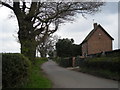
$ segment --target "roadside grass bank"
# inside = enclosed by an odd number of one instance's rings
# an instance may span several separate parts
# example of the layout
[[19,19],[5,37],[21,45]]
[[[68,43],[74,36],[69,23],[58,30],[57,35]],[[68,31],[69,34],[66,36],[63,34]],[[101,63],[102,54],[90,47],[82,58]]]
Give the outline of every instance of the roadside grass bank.
[[36,58],[34,66],[33,64],[30,72],[29,79],[26,83],[27,84],[23,84],[25,85],[21,87],[23,88],[52,88],[52,83],[44,74],[44,73],[41,68],[41,65],[47,61],[49,59],[45,58]]

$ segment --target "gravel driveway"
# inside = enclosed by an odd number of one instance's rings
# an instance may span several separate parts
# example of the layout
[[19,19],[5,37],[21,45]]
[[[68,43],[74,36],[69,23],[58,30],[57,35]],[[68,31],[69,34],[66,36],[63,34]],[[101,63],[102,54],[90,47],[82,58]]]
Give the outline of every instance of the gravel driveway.
[[42,67],[43,71],[47,74],[48,78],[53,82],[53,88],[118,88],[118,82],[116,81],[102,78],[93,76],[88,74],[86,74],[79,72],[69,70],[65,68],[63,68],[59,66],[54,62],[51,60],[49,60],[49,61],[43,64]]

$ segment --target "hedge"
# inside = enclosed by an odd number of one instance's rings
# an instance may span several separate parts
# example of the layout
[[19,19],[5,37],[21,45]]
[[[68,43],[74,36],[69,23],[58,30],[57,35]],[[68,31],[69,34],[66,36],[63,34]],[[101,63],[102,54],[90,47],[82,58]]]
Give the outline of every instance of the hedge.
[[63,67],[72,67],[72,58],[68,57],[63,57],[65,58],[61,57],[63,58],[59,57],[57,61],[58,64]]
[[5,53],[3,54],[2,55],[2,87],[5,88],[14,88],[19,86],[23,84],[24,82],[25,81],[26,81],[29,75],[30,70],[31,66],[31,62],[24,56],[22,54],[16,53]]
[[113,72],[119,72],[120,70],[120,57],[109,57],[111,58],[107,57],[101,57],[97,58],[88,58],[81,63],[80,66],[81,67],[85,67],[95,69],[102,69],[109,70]]

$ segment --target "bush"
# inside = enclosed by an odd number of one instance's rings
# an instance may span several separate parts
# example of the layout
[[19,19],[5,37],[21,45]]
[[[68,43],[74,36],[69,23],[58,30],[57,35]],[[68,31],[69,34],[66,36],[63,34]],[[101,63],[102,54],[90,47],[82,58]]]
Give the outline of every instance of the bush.
[[54,57],[52,60],[59,64],[59,63],[61,59],[61,57]]
[[72,63],[72,58],[70,57],[55,57],[53,60],[59,64],[60,66],[65,67],[72,67],[73,66]]
[[72,58],[68,57],[64,58],[66,57],[62,58],[61,58],[59,62],[59,65],[63,67],[72,67]]
[[109,57],[111,58],[107,57],[102,57],[98,58],[88,58],[83,62],[82,63],[81,65],[80,63],[80,67],[84,67],[96,69],[104,69],[109,70],[113,72],[119,72],[120,70],[120,57]]
[[96,57],[98,58],[88,58],[81,62],[80,63],[80,70],[83,72],[89,73],[95,75],[103,77],[112,79],[116,80],[120,80],[120,57],[98,57],[100,58]]
[[31,65],[31,63],[26,57],[21,54],[16,53],[12,54],[14,53],[6,53],[2,54],[2,84],[3,88],[14,88],[19,86],[23,84],[26,79],[27,81],[27,77],[28,78]]

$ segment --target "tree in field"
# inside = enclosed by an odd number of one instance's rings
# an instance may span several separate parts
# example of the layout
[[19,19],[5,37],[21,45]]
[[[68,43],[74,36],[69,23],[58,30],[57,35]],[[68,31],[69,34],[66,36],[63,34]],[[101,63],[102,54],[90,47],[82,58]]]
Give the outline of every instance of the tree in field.
[[[30,1],[32,2],[28,2],[27,0],[0,0],[0,4],[9,8],[13,11],[17,19],[19,28],[18,34],[18,38],[21,45],[21,53],[28,57],[29,57],[29,59],[33,60],[35,56],[36,52],[36,48],[38,44],[44,41],[44,38],[45,40],[47,36],[46,33],[49,35],[52,34],[57,31],[61,23],[66,23],[64,22],[74,20],[74,16],[79,13],[83,14],[81,15],[88,14],[92,14],[100,10],[98,9],[105,3],[101,2],[43,2],[37,1],[39,2],[33,2],[33,0]],[[37,36],[40,36],[38,35],[42,36],[39,41],[36,40]]]
[[65,38],[67,39],[59,39],[57,43],[56,42],[56,46],[57,56],[62,57],[68,57],[81,55],[81,45],[72,44],[74,43],[74,40],[72,39]]

